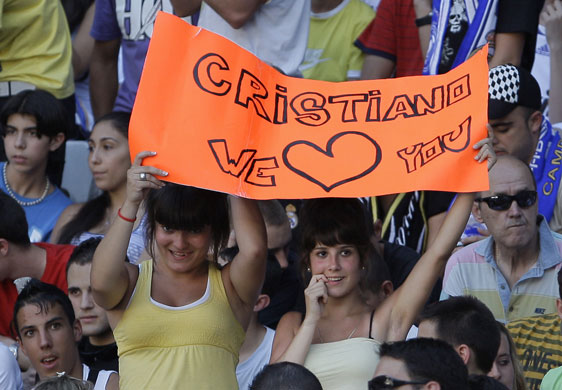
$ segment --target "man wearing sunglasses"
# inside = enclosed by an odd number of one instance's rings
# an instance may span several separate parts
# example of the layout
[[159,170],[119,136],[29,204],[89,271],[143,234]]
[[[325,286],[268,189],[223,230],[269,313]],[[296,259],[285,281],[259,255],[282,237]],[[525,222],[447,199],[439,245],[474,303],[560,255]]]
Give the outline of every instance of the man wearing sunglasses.
[[383,344],[380,349],[380,361],[376,369],[375,375],[368,385],[368,390],[384,390],[388,389],[411,390],[468,390],[468,371],[460,357],[450,345],[441,340],[424,338]]
[[557,286],[557,274],[562,262],[562,236],[552,232],[543,216],[539,214],[535,179],[528,165],[514,157],[506,155],[498,157],[497,163],[489,172],[490,189],[479,194],[476,200],[473,214],[478,221],[486,224],[490,233],[490,237],[467,246],[453,254],[446,266],[443,287],[444,292],[450,296],[471,295],[476,297],[488,306],[498,321],[506,322],[525,317],[556,312]]

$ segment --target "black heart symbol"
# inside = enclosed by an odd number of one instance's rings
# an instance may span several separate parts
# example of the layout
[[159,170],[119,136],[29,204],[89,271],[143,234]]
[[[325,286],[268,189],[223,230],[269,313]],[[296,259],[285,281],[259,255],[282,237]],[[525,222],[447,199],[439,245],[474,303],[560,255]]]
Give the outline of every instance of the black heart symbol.
[[[334,188],[343,184],[362,178],[374,170],[381,161],[382,155],[381,149],[377,142],[367,135],[361,132],[351,131],[336,134],[328,140],[325,150],[311,142],[303,140],[295,141],[286,146],[283,152],[283,160],[285,164],[291,171],[323,188],[326,192],[330,192]],[[342,179],[330,185],[328,185],[313,177],[301,169],[297,168],[289,161],[288,156],[290,149],[298,145],[305,145],[326,156],[331,158],[335,158],[333,151],[333,145],[338,139],[348,135],[356,135],[360,136],[375,147],[376,151],[375,161],[366,169],[362,172],[356,175]]]

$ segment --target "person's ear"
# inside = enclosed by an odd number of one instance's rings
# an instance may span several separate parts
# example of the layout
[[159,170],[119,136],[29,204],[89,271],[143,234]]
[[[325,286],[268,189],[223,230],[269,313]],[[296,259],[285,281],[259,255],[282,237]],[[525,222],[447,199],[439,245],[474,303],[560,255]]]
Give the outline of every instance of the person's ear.
[[426,390],[441,390],[441,388],[440,384],[436,381],[430,381],[424,385],[423,389]]
[[258,312],[266,308],[270,303],[270,298],[268,295],[264,294],[260,294],[255,305],[253,310],[254,312]]
[[385,298],[391,295],[394,291],[393,285],[392,281],[388,280],[385,280],[381,285],[381,290],[383,293],[385,297]]
[[481,202],[473,202],[472,211],[472,213],[475,219],[480,223],[484,223],[484,221],[481,215],[481,211],[480,206],[481,208]]
[[465,344],[460,344],[455,348],[457,352],[463,361],[466,366],[469,362],[471,357],[471,351],[469,347]]
[[65,137],[64,133],[61,132],[50,138],[49,149],[51,152],[57,150],[65,141]]
[[529,117],[527,121],[527,125],[529,128],[532,134],[537,136],[537,140],[540,133],[541,126],[543,118],[541,111],[534,111]]
[[5,256],[8,254],[9,250],[9,241],[5,240],[7,239],[0,238],[0,256]]
[[75,341],[78,342],[81,340],[82,336],[82,330],[80,322],[78,319],[75,319],[73,326],[73,330],[74,336]]
[[558,315],[562,320],[562,299],[558,298],[556,301],[557,310],[558,314]]

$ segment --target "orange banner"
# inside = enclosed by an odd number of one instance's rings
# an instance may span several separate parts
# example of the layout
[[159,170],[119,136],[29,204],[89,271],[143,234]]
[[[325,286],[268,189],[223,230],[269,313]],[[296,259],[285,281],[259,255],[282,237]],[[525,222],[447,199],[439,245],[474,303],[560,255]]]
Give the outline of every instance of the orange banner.
[[169,181],[257,199],[280,199],[326,197],[358,197],[423,190],[466,192],[488,189],[487,165],[475,162],[473,144],[486,136],[488,85],[487,51],[483,49],[462,65],[444,75],[335,83],[287,77],[228,40],[166,13],[160,13],[157,18],[135,103],[131,124],[130,147],[132,156],[143,150],[157,151],[157,156],[145,160],[144,164],[154,165],[169,172]]

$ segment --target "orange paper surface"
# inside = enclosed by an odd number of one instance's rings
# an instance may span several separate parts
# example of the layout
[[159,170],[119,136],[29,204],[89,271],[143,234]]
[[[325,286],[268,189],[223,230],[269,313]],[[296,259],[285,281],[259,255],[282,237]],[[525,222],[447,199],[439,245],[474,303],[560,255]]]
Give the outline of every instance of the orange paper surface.
[[145,159],[144,164],[156,166],[169,172],[168,181],[259,199],[279,199],[325,197],[359,197],[422,190],[468,192],[488,189],[487,165],[475,162],[473,144],[486,136],[488,85],[487,51],[483,49],[465,63],[445,75],[408,77],[396,79],[335,83],[287,77],[230,41],[169,14],[161,13],[157,18],[133,111],[129,140],[132,157],[142,150],[157,151],[157,156]]

